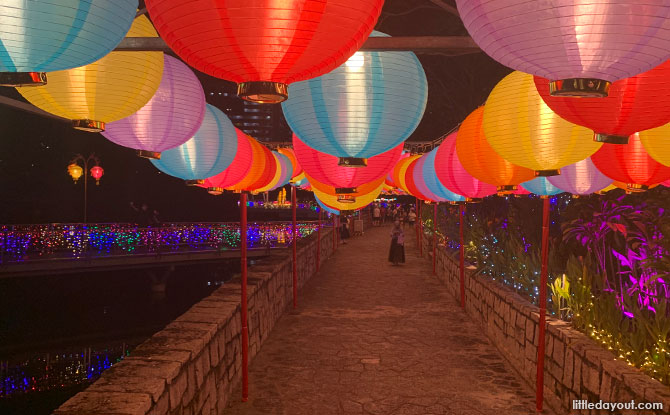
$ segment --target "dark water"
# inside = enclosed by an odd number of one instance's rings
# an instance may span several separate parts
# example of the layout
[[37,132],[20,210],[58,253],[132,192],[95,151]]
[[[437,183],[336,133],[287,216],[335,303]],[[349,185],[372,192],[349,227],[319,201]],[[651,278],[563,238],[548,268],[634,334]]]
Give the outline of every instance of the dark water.
[[[187,310],[192,305],[239,272],[239,260],[231,260],[218,264],[176,267],[170,274],[165,268],[7,279],[0,279],[0,414],[49,414],[61,404],[96,379],[102,371],[119,361],[131,352],[133,348]],[[159,281],[167,274],[165,290],[161,290],[151,281]]]

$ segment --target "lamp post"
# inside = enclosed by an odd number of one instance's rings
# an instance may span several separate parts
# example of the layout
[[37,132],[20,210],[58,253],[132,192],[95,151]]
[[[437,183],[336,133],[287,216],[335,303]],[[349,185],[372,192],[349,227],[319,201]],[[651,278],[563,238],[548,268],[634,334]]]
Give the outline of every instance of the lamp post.
[[[67,168],[68,173],[73,179],[75,184],[77,183],[79,178],[84,177],[84,223],[87,223],[87,198],[88,176],[86,173],[89,169],[89,163],[93,163],[93,167],[90,168],[90,174],[96,181],[96,185],[99,185],[99,181],[104,173],[104,169],[99,166],[100,161],[94,153],[92,153],[87,157],[85,157],[80,154],[76,154]],[[83,162],[83,170],[82,168],[79,162]]]

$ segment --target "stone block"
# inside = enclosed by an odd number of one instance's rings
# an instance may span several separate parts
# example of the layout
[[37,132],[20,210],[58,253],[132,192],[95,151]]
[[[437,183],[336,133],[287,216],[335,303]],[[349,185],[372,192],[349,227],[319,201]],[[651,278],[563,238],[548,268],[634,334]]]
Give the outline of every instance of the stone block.
[[574,356],[574,364],[573,383],[572,390],[578,394],[582,394],[582,384],[581,380],[582,376],[582,369],[583,363],[582,359],[577,356]]
[[600,382],[601,384],[599,367],[594,365],[590,363],[585,363],[582,367],[581,376],[582,374],[582,383],[585,389],[590,392],[596,396],[599,396],[600,390]]
[[145,415],[150,411],[152,404],[152,400],[149,394],[141,393],[99,392],[83,391],[71,398],[55,411],[53,415],[74,415],[89,414],[91,415],[102,414]]
[[563,342],[559,339],[553,336],[551,336],[553,340],[552,342],[553,346],[553,359],[561,368],[564,364],[565,358],[565,347]]
[[574,355],[572,350],[568,348],[566,350],[563,368],[563,374],[561,378],[563,384],[568,388],[573,389],[573,382],[574,360]]

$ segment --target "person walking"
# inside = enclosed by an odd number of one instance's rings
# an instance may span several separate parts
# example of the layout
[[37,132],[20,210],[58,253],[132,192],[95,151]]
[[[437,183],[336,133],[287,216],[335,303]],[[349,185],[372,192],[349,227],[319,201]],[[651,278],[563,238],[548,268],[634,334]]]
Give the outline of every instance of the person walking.
[[400,224],[400,221],[396,220],[394,223],[394,226],[391,232],[391,243],[390,247],[388,260],[394,265],[398,265],[400,263],[405,263],[404,240],[404,232]]
[[373,210],[373,225],[376,226],[380,226],[381,211],[379,205],[377,204],[375,204]]
[[410,226],[410,228],[413,228],[415,224],[417,217],[416,213],[414,209],[415,208],[411,208],[408,215],[408,222]]

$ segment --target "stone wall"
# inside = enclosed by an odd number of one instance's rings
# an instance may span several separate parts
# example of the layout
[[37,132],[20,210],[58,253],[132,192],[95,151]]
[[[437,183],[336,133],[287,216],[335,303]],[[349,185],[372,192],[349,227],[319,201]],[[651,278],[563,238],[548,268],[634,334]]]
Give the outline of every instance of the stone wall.
[[[584,334],[574,329],[566,322],[547,316],[544,391],[545,403],[559,414],[568,413],[589,414],[588,410],[572,411],[572,400],[614,402],[662,402],[664,409],[660,411],[623,411],[623,413],[670,414],[670,389],[622,360],[616,360],[614,355]],[[472,270],[466,268],[466,313],[482,326],[490,339],[527,383],[535,390],[539,316],[539,309],[507,287],[495,281],[474,275]],[[460,280],[458,256],[447,252],[444,247],[437,247],[437,278],[445,284],[456,299],[460,302]],[[424,256],[432,261],[432,237],[426,236],[423,240]],[[617,412],[592,410],[591,414],[605,413],[612,414]]]
[[[76,395],[54,412],[58,415],[91,414],[150,414],[154,415],[175,414],[221,414],[230,398],[232,388],[241,381],[241,353],[240,282],[238,277],[220,288],[133,350],[130,356],[103,373],[100,378],[84,391]],[[249,356],[252,360],[280,317],[291,306],[293,297],[291,248],[274,253],[259,265],[250,266],[248,276]],[[298,243],[298,286],[302,287],[316,272],[316,232]],[[333,251],[332,228],[323,228],[321,234],[321,263],[330,257]]]

